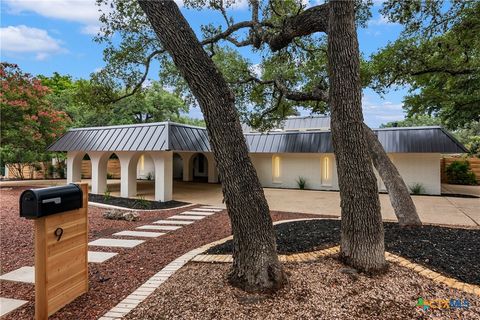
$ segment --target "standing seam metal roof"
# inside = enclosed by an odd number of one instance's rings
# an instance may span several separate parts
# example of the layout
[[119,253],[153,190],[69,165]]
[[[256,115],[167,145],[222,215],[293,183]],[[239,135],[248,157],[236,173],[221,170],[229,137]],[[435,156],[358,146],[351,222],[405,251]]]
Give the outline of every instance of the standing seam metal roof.
[[[204,128],[169,122],[158,123],[73,129],[67,132],[48,148],[49,151],[168,151],[179,151],[210,152],[210,147],[206,128]],[[442,127],[413,127],[411,128],[387,128],[374,130],[387,153],[463,153],[469,151]],[[330,131],[298,131],[291,132],[245,133],[244,135],[251,153],[332,153],[333,149]]]

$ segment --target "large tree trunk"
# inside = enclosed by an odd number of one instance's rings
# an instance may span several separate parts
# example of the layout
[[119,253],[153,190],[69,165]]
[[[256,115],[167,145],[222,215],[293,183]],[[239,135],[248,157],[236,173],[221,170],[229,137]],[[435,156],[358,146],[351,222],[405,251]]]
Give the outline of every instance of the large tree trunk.
[[383,148],[374,132],[366,125],[364,125],[367,140],[373,163],[385,185],[388,191],[389,197],[400,226],[404,227],[411,226],[421,226],[422,224],[408,189],[397,169],[388,156]]
[[363,127],[363,117],[361,105],[361,85],[360,80],[358,43],[355,24],[354,0],[330,1],[330,11],[328,37],[329,78],[330,82],[329,103],[331,110],[331,121],[332,139],[336,157],[341,201],[341,258],[347,264],[364,272],[377,272],[383,270],[386,265],[384,253],[384,234],[377,185],[368,148],[365,131]]
[[176,66],[189,85],[203,112],[212,149],[219,173],[222,178],[222,189],[232,226],[234,247],[233,254],[234,261],[229,278],[232,284],[248,291],[267,291],[279,289],[285,284],[286,277],[277,256],[275,236],[267,202],[262,188],[248,154],[248,149],[235,106],[235,98],[221,74],[203,49],[193,31],[173,1],[155,0],[139,0],[140,5],[146,14],[162,44],[172,57]]

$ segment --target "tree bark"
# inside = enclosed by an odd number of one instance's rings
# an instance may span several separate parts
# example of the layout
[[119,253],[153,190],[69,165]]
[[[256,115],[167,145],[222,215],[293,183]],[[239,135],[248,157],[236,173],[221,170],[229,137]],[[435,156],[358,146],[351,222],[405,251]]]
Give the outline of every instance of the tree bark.
[[363,127],[363,116],[361,106],[361,93],[360,70],[358,43],[355,24],[354,0],[329,1],[330,9],[328,36],[328,67],[330,83],[329,100],[331,111],[331,127],[333,144],[336,156],[341,202],[341,259],[347,264],[355,268],[369,273],[382,271],[386,265],[384,253],[384,234],[377,185],[368,148],[365,131]]
[[187,82],[199,104],[204,116],[211,146],[219,173],[222,178],[222,189],[232,226],[234,248],[233,253],[234,260],[229,277],[230,283],[247,291],[273,291],[282,287],[286,281],[286,276],[276,254],[276,240],[267,202],[248,153],[248,149],[235,106],[235,98],[223,77],[202,47],[190,26],[181,13],[174,1],[156,0],[138,0],[139,4],[147,16],[162,44],[172,57],[175,64]]
[[408,189],[397,169],[388,156],[383,148],[374,132],[366,125],[364,125],[367,140],[373,163],[385,185],[387,189],[391,203],[400,226],[404,227],[411,226],[421,226],[422,224]]

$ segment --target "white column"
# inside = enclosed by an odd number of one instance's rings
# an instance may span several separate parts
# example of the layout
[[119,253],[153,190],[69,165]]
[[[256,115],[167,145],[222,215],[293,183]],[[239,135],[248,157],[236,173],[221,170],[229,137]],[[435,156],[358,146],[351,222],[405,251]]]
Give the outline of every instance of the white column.
[[84,152],[78,151],[69,151],[67,154],[67,183],[71,183],[80,182],[81,180],[82,161],[85,154]]
[[164,202],[172,200],[173,186],[173,152],[169,151],[163,152],[155,152],[150,154],[154,162],[155,170],[155,200]]
[[106,190],[107,184],[107,166],[108,160],[112,152],[88,152],[91,160],[92,169],[91,186],[92,186],[91,191],[94,194],[104,194]]
[[183,164],[183,181],[193,181],[193,175],[192,160],[191,162],[192,156],[195,154],[191,153],[183,153],[179,155],[181,155]]
[[135,197],[137,194],[137,163],[139,158],[141,154],[136,152],[116,152],[117,155],[120,161],[121,171],[121,197]]
[[207,153],[209,154],[205,154],[208,164],[208,183],[218,183],[218,172],[214,158],[212,153]]

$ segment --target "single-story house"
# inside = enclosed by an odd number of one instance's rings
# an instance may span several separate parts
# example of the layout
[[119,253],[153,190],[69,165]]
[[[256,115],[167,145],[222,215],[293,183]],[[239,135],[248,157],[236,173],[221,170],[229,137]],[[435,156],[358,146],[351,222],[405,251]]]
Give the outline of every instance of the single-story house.
[[[173,179],[181,179],[185,181],[203,180],[209,183],[218,183],[219,179],[213,155],[209,145],[207,132],[205,128],[169,122],[71,129],[50,146],[49,151],[67,151],[67,181],[72,182],[81,180],[81,167],[84,156],[88,153],[92,166],[92,192],[100,194],[106,192],[107,168],[107,161],[114,154],[119,158],[121,169],[121,181],[120,186],[121,196],[128,197],[137,196],[137,178],[152,177],[155,181],[155,199],[161,201],[172,200]],[[263,187],[282,188],[297,188],[297,180],[301,177],[305,177],[308,189],[321,190],[338,190],[338,179],[329,126],[330,120],[327,116],[289,117],[282,127],[266,133],[253,132],[248,126],[244,126],[244,134],[250,151],[250,155]],[[407,185],[421,183],[427,194],[439,195],[441,190],[440,154],[468,152],[464,146],[442,127],[431,127],[387,128],[374,130],[383,146],[402,176]],[[386,189],[377,175],[380,190]]]

